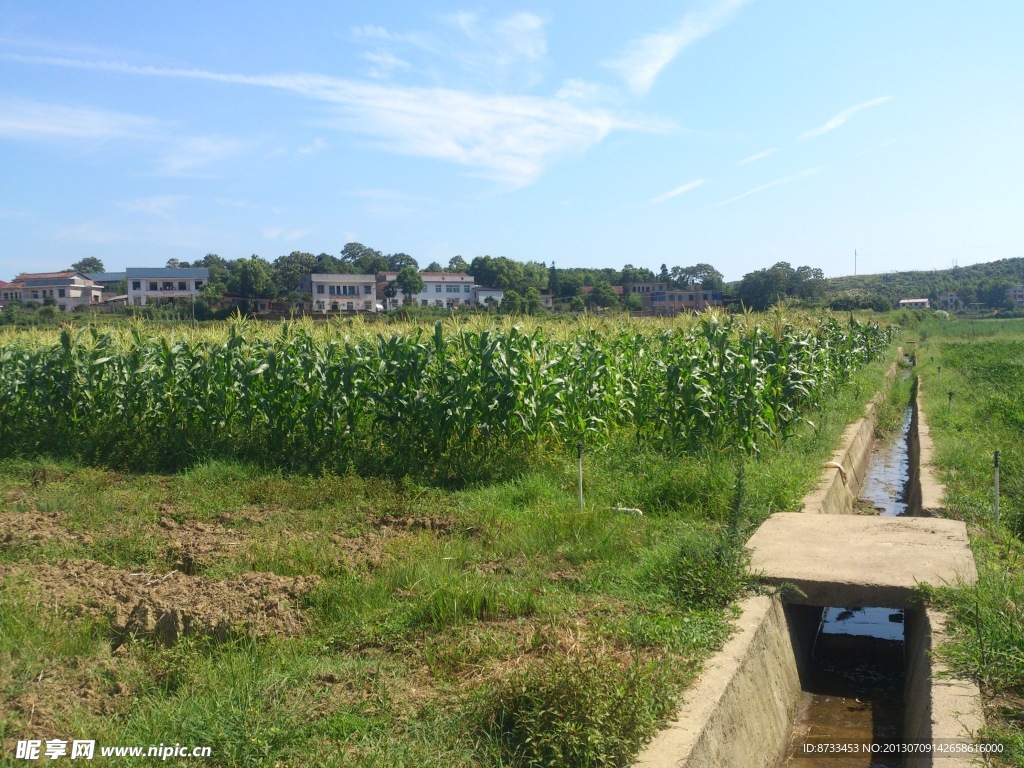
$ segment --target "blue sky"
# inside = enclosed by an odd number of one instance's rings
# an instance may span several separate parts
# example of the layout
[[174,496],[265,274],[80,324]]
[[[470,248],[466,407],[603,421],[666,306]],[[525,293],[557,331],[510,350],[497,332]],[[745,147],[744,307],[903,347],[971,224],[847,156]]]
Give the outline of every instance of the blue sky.
[[572,266],[668,266],[710,261],[730,279],[781,260],[823,268],[827,275],[850,274],[856,248],[859,273],[938,268],[1024,255],[1024,47],[1024,3],[1006,2],[723,0],[708,2],[530,2],[415,3],[321,2],[0,2],[0,280],[97,256],[111,270],[192,260],[212,251],[228,259],[258,254],[270,260],[294,250],[337,254],[348,241],[414,256],[421,264],[486,254]]

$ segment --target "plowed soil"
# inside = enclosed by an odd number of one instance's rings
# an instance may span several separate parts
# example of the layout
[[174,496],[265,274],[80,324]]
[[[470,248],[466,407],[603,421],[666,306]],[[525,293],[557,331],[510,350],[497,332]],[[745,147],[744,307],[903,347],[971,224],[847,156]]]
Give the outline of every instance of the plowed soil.
[[320,580],[315,577],[287,578],[268,573],[247,573],[222,581],[172,571],[163,575],[146,572],[133,572],[87,560],[66,560],[56,564],[25,564],[0,565],[0,579],[15,575],[45,601],[70,608],[75,614],[107,618],[116,641],[134,635],[152,637],[162,644],[172,644],[185,634],[203,634],[223,639],[232,635],[247,634],[259,637],[271,634],[298,634],[307,624],[297,606],[298,600]]

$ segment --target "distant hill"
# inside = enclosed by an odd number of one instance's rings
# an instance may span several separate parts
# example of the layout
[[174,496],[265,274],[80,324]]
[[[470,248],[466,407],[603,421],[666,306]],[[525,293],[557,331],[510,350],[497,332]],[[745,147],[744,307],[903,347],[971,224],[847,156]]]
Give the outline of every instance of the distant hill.
[[894,306],[900,299],[915,298],[928,298],[935,302],[939,296],[951,291],[956,292],[965,305],[979,302],[993,308],[1004,305],[1006,288],[1024,284],[1024,258],[1019,257],[991,262],[940,270],[895,272],[882,274],[849,276],[827,279],[826,291],[829,301],[842,296],[881,297]]

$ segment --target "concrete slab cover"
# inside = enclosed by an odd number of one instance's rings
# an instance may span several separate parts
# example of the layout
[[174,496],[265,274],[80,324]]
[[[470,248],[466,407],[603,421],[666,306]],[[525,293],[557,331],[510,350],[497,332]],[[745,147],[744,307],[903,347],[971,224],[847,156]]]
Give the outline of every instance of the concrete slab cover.
[[751,557],[750,570],[765,582],[777,585],[787,583],[797,586],[806,595],[786,594],[786,602],[816,605],[907,607],[912,606],[915,586],[922,583],[937,586],[976,582],[977,576],[964,522],[932,518],[806,515],[799,513],[778,513],[770,517],[748,541]]

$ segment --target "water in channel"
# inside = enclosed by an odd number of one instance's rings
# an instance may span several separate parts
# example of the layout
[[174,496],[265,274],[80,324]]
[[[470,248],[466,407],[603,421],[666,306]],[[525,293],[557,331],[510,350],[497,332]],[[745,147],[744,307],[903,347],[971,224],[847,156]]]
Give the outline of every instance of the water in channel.
[[[883,752],[884,745],[902,742],[904,671],[904,613],[900,610],[875,607],[846,606],[825,608],[806,673],[801,680],[804,691],[802,705],[783,765],[795,768],[838,768],[842,766],[889,768],[903,765],[901,757]],[[900,431],[876,445],[857,507],[860,514],[903,515],[907,509],[907,487],[910,471],[908,440],[913,410],[907,408]],[[847,745],[847,751],[818,751],[844,748],[823,745]]]

